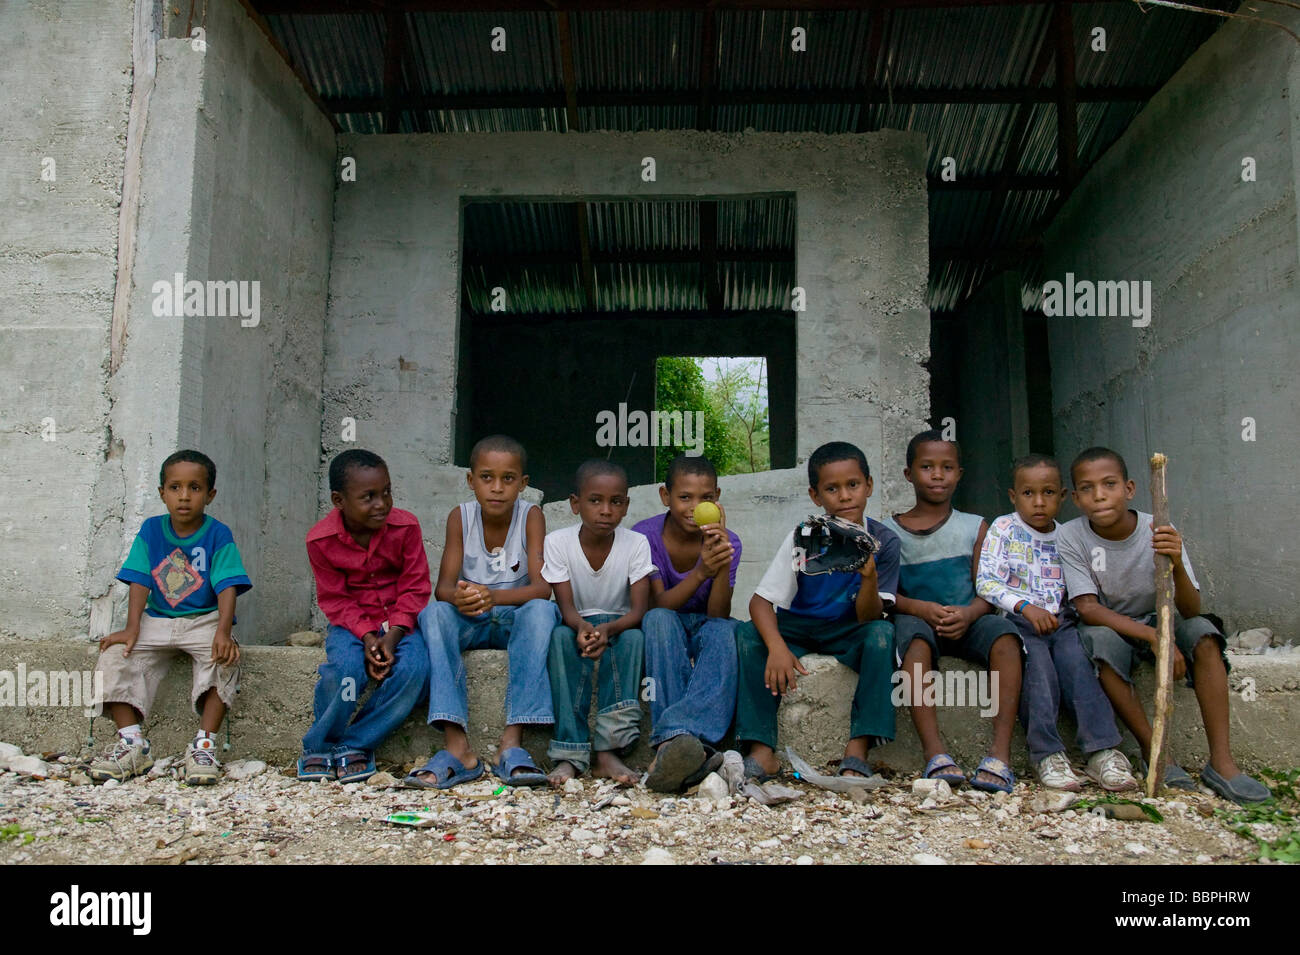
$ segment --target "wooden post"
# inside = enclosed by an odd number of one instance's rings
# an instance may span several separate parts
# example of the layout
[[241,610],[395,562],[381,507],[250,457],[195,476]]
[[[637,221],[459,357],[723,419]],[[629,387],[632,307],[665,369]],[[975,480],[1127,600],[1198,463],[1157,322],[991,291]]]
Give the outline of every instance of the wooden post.
[[[1164,757],[1162,752],[1172,709],[1173,655],[1177,650],[1174,643],[1174,593],[1171,558],[1157,554],[1155,558],[1155,581],[1157,625],[1155,705],[1146,784],[1146,796],[1152,798],[1163,782]],[[1155,528],[1169,524],[1169,510],[1166,485],[1166,456],[1158,451],[1150,458],[1152,509]]]

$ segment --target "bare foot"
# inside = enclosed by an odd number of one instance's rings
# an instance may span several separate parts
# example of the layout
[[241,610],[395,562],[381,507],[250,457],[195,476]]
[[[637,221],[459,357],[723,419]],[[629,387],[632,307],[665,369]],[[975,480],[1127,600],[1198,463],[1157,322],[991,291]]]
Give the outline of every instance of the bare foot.
[[592,775],[597,777],[608,778],[621,785],[630,786],[636,785],[641,775],[625,765],[613,751],[596,751],[592,769]]
[[757,762],[765,774],[774,775],[779,774],[781,768],[780,763],[771,747],[760,744],[753,744],[746,756]]
[[576,767],[570,762],[566,760],[560,760],[548,775],[548,781],[551,786],[558,788],[563,787],[564,783],[571,779],[577,778],[578,774]]

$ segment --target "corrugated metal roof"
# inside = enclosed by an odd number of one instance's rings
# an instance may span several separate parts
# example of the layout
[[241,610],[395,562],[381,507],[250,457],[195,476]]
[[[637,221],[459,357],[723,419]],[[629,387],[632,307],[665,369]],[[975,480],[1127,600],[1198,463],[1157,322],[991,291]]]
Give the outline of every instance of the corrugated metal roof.
[[[1057,121],[1054,103],[861,103],[820,100],[816,91],[867,89],[975,91],[1025,87],[1053,28],[1050,4],[959,8],[827,11],[725,10],[714,13],[717,42],[713,84],[722,97],[764,90],[809,92],[808,102],[744,102],[713,105],[711,126],[716,130],[843,133],[890,128],[924,132],[929,146],[928,172],[937,178],[944,156],[955,157],[960,177],[998,178],[1008,157],[1021,110],[1029,110],[1015,173],[1040,177],[1056,172]],[[550,99],[534,106],[471,104],[402,110],[401,132],[566,131],[559,19],[554,13],[404,14],[410,55],[402,73],[406,93],[428,96],[542,93]],[[689,129],[698,123],[704,12],[666,10],[569,13],[579,124],[583,131]],[[1214,17],[1118,2],[1071,5],[1078,87],[1154,87],[1163,83],[1222,22]],[[348,132],[380,133],[386,21],[382,14],[267,16],[269,27],[314,89],[325,99],[369,98],[336,118]],[[932,192],[929,239],[938,251],[964,247],[971,254],[932,262],[929,301],[931,309],[950,310],[989,276],[989,264],[969,255],[1021,247],[1053,206],[1053,191],[1016,189],[1009,192]],[[650,202],[641,212],[589,204],[592,248],[610,251],[653,240],[665,249],[698,249],[697,221],[670,203]],[[638,267],[601,264],[597,270],[597,294],[602,308],[625,308],[632,301],[658,308],[700,308],[698,278],[682,263],[643,263]],[[1114,141],[1142,107],[1138,102],[1080,102],[1077,112],[1079,163],[1086,170]],[[721,264],[726,308],[782,300],[790,278],[778,263],[746,261]],[[584,307],[585,293],[574,268],[528,267],[523,298],[543,310]],[[552,208],[488,231],[494,238],[534,230],[511,240],[534,251],[576,248],[575,226]],[[738,216],[751,233],[730,247],[725,203],[719,217],[719,247],[752,249],[781,230],[752,225],[753,210]],[[636,105],[593,105],[582,100],[593,91],[681,96],[680,102]],[[878,60],[868,63],[873,17],[883,16]],[[508,53],[493,53],[490,44],[493,27],[505,28]],[[807,52],[789,49],[794,26],[807,30]],[[1055,56],[1048,56],[1039,87],[1055,84]],[[1093,51],[1093,27],[1106,29],[1106,51]],[[1027,276],[1036,267],[1032,258],[1020,262]],[[674,274],[687,288],[670,290]],[[478,291],[466,298],[477,309]]]

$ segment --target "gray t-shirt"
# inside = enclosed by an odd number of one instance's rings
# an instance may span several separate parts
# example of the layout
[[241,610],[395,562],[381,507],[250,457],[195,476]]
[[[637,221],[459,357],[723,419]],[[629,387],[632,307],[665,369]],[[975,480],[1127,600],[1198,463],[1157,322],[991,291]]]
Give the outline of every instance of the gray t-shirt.
[[[1092,530],[1086,517],[1080,516],[1060,526],[1057,536],[1057,552],[1063,568],[1066,590],[1070,599],[1093,593],[1104,607],[1130,617],[1141,618],[1155,612],[1154,552],[1151,514],[1135,511],[1138,525],[1129,537],[1120,541],[1105,540]],[[1182,552],[1183,566],[1193,586],[1200,590],[1184,544]]]

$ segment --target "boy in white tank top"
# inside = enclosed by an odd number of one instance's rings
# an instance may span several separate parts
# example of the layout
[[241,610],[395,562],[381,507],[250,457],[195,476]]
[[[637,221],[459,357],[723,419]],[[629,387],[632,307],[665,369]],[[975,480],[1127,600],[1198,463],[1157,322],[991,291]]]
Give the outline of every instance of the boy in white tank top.
[[428,721],[444,732],[445,747],[405,779],[408,787],[445,789],[483,776],[484,767],[467,740],[468,696],[462,652],[475,649],[505,649],[509,653],[506,722],[493,771],[508,785],[546,785],[546,778],[521,744],[524,725],[551,724],[554,718],[546,665],[551,633],[559,620],[549,585],[541,576],[545,523],[541,508],[519,497],[527,482],[525,449],[516,441],[501,434],[482,438],[472,449],[467,481],[476,499],[453,508],[447,517],[446,540],[432,601],[419,618],[429,648],[431,673]]

